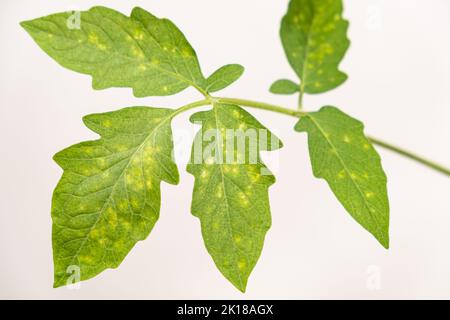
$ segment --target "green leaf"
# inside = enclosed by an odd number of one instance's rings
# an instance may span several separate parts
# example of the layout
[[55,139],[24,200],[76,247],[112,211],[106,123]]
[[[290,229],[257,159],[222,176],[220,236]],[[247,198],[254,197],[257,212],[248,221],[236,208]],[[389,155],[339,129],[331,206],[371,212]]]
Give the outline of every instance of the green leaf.
[[389,205],[386,186],[387,180],[381,165],[380,157],[363,131],[364,127],[360,121],[352,118],[334,107],[324,107],[320,111],[308,114],[300,119],[295,128],[298,132],[308,132],[308,141],[312,167],[315,177],[325,179],[338,199],[355,220],[371,233],[385,248],[389,248]]
[[226,65],[220,68],[207,78],[205,88],[206,91],[211,93],[216,92],[223,89],[227,87],[239,79],[242,75],[244,71],[244,67],[240,65],[236,64],[229,64],[231,65]]
[[325,92],[338,87],[347,79],[347,75],[339,70],[338,67],[350,44],[347,37],[348,21],[342,18],[343,5],[341,0],[291,0],[288,11],[282,21],[280,33],[285,52],[290,64],[301,80],[301,92],[313,94]]
[[148,236],[159,216],[160,204],[160,181],[177,184],[179,179],[178,170],[172,159],[173,148],[171,126],[173,110],[141,107],[132,107],[113,112],[89,115],[83,119],[86,126],[101,136],[99,140],[83,142],[70,147],[56,154],[54,159],[64,169],[64,173],[54,192],[52,205],[55,287],[65,285],[70,275],[68,271],[71,266],[79,267],[82,281],[91,278],[108,268],[116,268],[136,243]]
[[280,94],[287,95],[294,94],[298,92],[299,92],[300,86],[300,85],[290,80],[285,79],[281,79],[276,81],[272,84],[269,91],[275,94]]
[[93,76],[93,89],[103,89],[113,87],[131,87],[136,97],[172,95],[179,92],[190,86],[195,87],[201,91],[205,80],[201,72],[196,53],[179,29],[170,21],[166,19],[160,19],[140,8],[134,8],[130,18],[114,10],[103,7],[94,7],[87,11],[83,11],[80,15],[79,28],[68,23],[72,17],[72,13],[60,13],[20,23],[43,50],[60,64],[69,69]]
[[193,123],[202,123],[202,127],[196,137],[193,145],[191,161],[186,170],[195,176],[195,182],[191,212],[201,220],[202,233],[206,248],[220,271],[235,287],[244,293],[248,278],[261,253],[265,236],[271,224],[271,219],[268,194],[268,188],[276,180],[260,159],[260,151],[275,150],[281,147],[281,142],[252,116],[241,108],[235,105],[215,104],[210,111],[196,113],[190,118]]

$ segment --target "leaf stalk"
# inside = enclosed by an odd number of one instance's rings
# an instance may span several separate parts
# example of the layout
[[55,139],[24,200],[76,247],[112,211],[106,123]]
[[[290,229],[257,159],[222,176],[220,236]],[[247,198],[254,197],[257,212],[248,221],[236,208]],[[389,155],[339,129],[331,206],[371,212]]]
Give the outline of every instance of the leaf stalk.
[[[173,117],[181,113],[198,107],[210,105],[216,102],[227,104],[232,104],[274,112],[291,116],[297,118],[307,115],[309,113],[303,111],[290,109],[279,106],[257,101],[237,98],[215,97],[207,96],[206,99],[201,100],[188,104],[177,109],[172,116]],[[368,137],[370,141],[374,144],[408,158],[436,171],[447,176],[450,176],[450,169],[445,167],[442,165],[413,153],[409,151],[373,137]],[[303,99],[299,98],[300,102]]]

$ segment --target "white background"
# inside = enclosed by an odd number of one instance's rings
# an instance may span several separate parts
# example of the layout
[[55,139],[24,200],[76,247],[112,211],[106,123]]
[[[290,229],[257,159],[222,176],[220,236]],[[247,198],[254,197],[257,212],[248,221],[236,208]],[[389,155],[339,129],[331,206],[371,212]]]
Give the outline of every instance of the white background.
[[[273,225],[267,236],[263,253],[249,281],[247,294],[241,294],[221,276],[203,246],[199,223],[189,212],[194,177],[184,172],[185,164],[180,163],[181,182],[177,187],[163,184],[161,217],[148,239],[137,244],[118,269],[106,271],[92,280],[83,282],[78,290],[52,289],[52,265],[50,208],[52,191],[61,175],[61,169],[50,159],[55,152],[80,141],[97,137],[80,122],[83,115],[138,105],[177,107],[201,97],[191,89],[172,97],[135,99],[129,89],[91,90],[91,77],[63,69],[43,53],[19,25],[20,21],[72,9],[87,9],[94,5],[106,5],[128,14],[134,6],[141,6],[159,16],[170,17],[186,35],[198,53],[204,72],[207,76],[222,64],[239,63],[247,68],[241,80],[219,95],[260,100],[294,107],[295,98],[270,95],[267,89],[273,80],[283,77],[295,78],[286,61],[278,36],[279,22],[286,9],[288,1],[250,0],[192,0],[98,1],[3,0],[0,15],[0,153],[0,298],[167,298],[254,299],[359,298],[363,299],[398,298],[450,298],[450,179],[388,151],[380,150],[388,177],[391,208],[391,250],[384,250],[371,236],[352,220],[334,197],[325,182],[312,176],[304,135],[291,130],[296,119],[254,110],[258,119],[281,136],[285,146],[277,155],[279,162],[273,169],[278,181],[270,190]],[[345,16],[351,21],[349,35],[353,43],[341,67],[351,76],[341,88],[320,96],[306,97],[305,104],[312,110],[329,103],[366,122],[366,131],[375,136],[416,151],[449,166],[450,162],[450,6],[449,0],[347,0]],[[184,114],[173,122],[174,130],[193,130]],[[184,141],[184,147],[189,148],[190,141]]]

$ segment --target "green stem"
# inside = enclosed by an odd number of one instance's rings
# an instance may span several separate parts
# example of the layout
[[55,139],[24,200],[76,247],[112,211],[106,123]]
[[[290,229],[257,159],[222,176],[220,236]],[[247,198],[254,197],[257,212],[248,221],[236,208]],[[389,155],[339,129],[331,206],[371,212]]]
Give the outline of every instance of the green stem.
[[206,99],[198,101],[186,105],[179,108],[175,110],[176,111],[172,114],[172,118],[173,118],[179,114],[189,110],[192,109],[203,106],[207,106],[207,105],[211,104],[211,103],[210,99]]
[[369,136],[369,140],[373,142],[375,144],[379,146],[389,150],[395,152],[408,158],[416,161],[448,176],[450,176],[450,169],[445,168],[441,165],[434,162],[426,159],[420,156],[414,154],[408,151],[392,145],[390,144],[375,138]]
[[302,110],[303,108],[303,100],[304,92],[302,87],[299,93],[298,104],[298,110]]
[[[207,97],[207,99],[201,100],[184,106],[178,109],[174,112],[173,117],[181,113],[197,107],[210,105],[214,102],[233,104],[248,107],[265,110],[287,115],[298,118],[309,114],[306,112],[290,109],[279,106],[261,102],[243,99],[221,97],[217,98]],[[389,150],[397,153],[422,164],[445,175],[450,176],[450,169],[412,153],[408,151],[392,145],[372,137],[369,137],[372,143]]]
[[249,107],[266,110],[292,116],[297,117],[297,118],[306,113],[299,111],[285,108],[278,106],[265,103],[261,102],[254,101],[242,99],[228,98],[217,98],[217,101],[223,103],[237,104],[238,105]]

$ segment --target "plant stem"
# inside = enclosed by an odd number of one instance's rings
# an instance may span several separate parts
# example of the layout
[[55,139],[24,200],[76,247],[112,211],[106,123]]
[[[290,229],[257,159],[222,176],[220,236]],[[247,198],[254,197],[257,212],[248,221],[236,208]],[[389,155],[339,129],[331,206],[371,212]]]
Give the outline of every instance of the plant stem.
[[249,107],[266,110],[292,116],[297,117],[297,118],[306,113],[299,111],[285,108],[278,106],[265,103],[261,102],[254,101],[242,99],[228,98],[217,98],[217,101],[223,103],[237,104],[238,105]]
[[[270,111],[299,118],[308,114],[307,112],[285,108],[280,106],[270,104],[261,102],[243,99],[218,97],[218,98],[207,97],[207,99],[201,100],[181,107],[174,112],[173,117],[183,112],[197,107],[209,105],[214,102],[234,104],[243,106]],[[450,169],[412,153],[408,151],[372,137],[368,137],[372,143],[418,162],[430,168],[446,175],[450,177]]]
[[303,109],[303,100],[304,92],[302,87],[299,93],[298,102],[298,109],[299,111]]
[[448,176],[450,176],[450,169],[448,169],[432,161],[426,159],[420,156],[414,154],[408,151],[392,145],[390,144],[375,138],[369,136],[369,140],[375,144],[379,146],[399,154],[416,161]]
[[198,107],[205,106],[209,105],[211,103],[209,99],[205,99],[203,100],[197,101],[186,105],[179,108],[175,110],[176,111],[172,114],[172,118],[173,118],[177,115],[184,112]]

